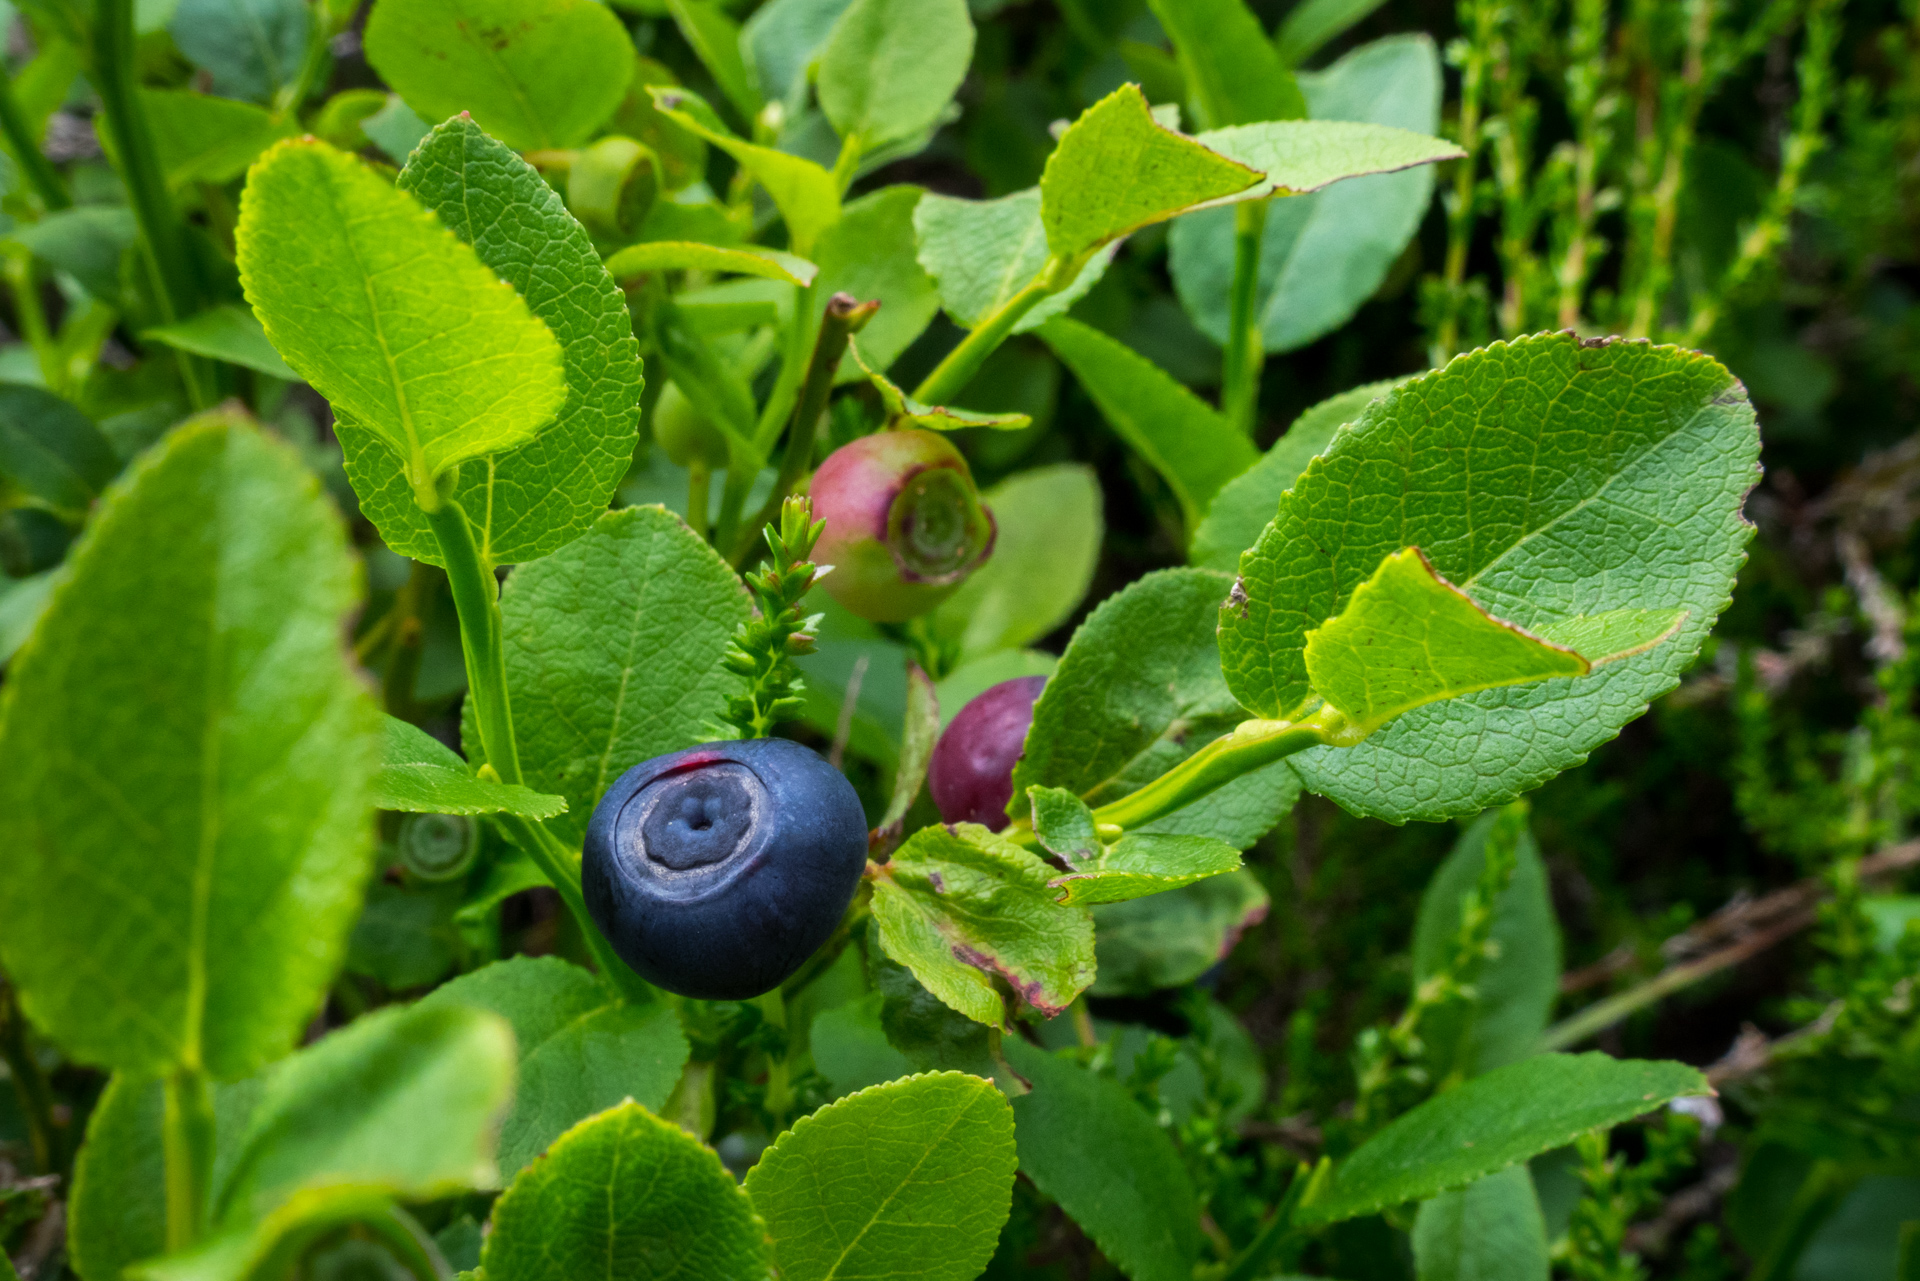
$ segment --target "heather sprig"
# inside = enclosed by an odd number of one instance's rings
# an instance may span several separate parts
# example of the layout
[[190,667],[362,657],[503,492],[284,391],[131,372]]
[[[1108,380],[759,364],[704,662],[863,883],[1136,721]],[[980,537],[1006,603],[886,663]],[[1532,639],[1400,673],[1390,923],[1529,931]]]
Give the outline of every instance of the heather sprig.
[[799,607],[808,590],[832,567],[818,567],[808,559],[826,524],[813,519],[810,499],[793,495],[782,503],[778,524],[769,521],[763,532],[772,558],[762,569],[743,576],[755,599],[755,615],[739,625],[723,660],[727,669],[742,678],[746,692],[731,697],[721,719],[735,738],[767,737],[777,723],[798,717],[804,705],[804,684],[792,658],[813,652],[815,632],[822,615],[804,615]]

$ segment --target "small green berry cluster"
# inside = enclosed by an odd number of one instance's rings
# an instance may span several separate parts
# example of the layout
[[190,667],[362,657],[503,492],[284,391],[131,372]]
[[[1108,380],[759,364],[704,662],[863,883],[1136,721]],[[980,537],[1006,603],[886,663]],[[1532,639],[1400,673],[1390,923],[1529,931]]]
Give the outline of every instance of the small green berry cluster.
[[777,527],[769,521],[763,533],[771,553],[771,563],[744,578],[755,598],[756,615],[739,626],[724,658],[725,666],[745,681],[746,693],[730,698],[722,719],[740,738],[768,737],[776,723],[798,717],[804,704],[804,685],[792,658],[813,652],[815,631],[822,615],[802,615],[798,605],[823,572],[808,559],[826,524],[813,520],[810,499],[794,495],[783,502]]

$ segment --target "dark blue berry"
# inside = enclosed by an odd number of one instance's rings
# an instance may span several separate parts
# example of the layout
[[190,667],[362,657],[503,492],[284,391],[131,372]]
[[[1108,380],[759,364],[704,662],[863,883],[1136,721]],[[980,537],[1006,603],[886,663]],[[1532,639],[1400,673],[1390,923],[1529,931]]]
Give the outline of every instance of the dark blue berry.
[[856,890],[866,862],[867,832],[863,810],[851,784],[818,754],[790,740],[765,738],[708,744],[645,761],[620,777],[596,807],[583,845],[583,888],[589,912],[614,949],[640,976],[669,991],[700,999],[745,1000],[777,987],[831,935]]

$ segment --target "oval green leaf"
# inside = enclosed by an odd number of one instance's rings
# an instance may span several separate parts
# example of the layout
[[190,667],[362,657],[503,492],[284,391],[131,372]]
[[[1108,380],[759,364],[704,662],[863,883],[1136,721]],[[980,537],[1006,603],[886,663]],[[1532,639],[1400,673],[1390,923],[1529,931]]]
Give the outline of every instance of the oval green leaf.
[[373,431],[400,457],[412,488],[419,490],[455,464],[524,445],[555,417],[566,396],[559,343],[522,298],[412,198],[391,187],[362,162],[323,143],[307,139],[277,144],[250,172],[236,232],[241,285],[281,356],[344,414]]
[[378,0],[363,32],[366,55],[383,80],[426,120],[437,121],[469,111],[483,128],[517,150],[573,147],[585,142],[620,104],[635,68],[634,47],[623,25],[606,6],[587,0]]
[[1016,1163],[1013,1111],[992,1082],[958,1071],[916,1076],[862,1090],[801,1119],[770,1148],[748,1174],[745,1189],[771,1234],[775,1260],[785,1281],[811,1281],[908,1275],[928,1281],[970,1281],[987,1265],[1009,1211]]
[[764,1281],[770,1271],[770,1254],[764,1228],[745,1194],[711,1149],[635,1103],[626,1102],[573,1127],[555,1143],[545,1159],[524,1170],[495,1204],[481,1266],[488,1281],[623,1281],[637,1277],[671,1277],[678,1281]]
[[295,454],[235,418],[211,415],[177,429],[109,492],[72,557],[34,636],[10,665],[0,735],[0,905],[0,955],[33,1021],[78,1060],[152,1075],[196,1065],[225,1080],[243,1076],[289,1049],[337,968],[360,901],[372,841],[370,782],[379,753],[376,714],[340,643],[347,613],[359,603],[358,570],[338,514]]
[[[482,556],[494,564],[520,563],[546,555],[583,534],[603,512],[633,457],[643,379],[625,297],[605,271],[586,231],[569,215],[560,196],[519,156],[463,118],[437,127],[417,148],[398,182],[525,299],[528,309],[559,339],[567,396],[557,419],[530,442],[460,472],[453,493],[474,524]],[[439,544],[415,503],[396,456],[368,430],[344,419],[336,424],[346,468],[363,507],[393,551],[440,564]]]

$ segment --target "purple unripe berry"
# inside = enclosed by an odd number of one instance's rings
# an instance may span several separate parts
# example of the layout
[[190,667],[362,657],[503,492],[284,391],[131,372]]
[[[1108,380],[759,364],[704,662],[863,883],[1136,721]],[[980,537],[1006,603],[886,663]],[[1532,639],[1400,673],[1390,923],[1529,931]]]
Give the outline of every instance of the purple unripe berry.
[[648,760],[621,775],[595,808],[583,845],[582,886],[590,916],[617,954],[646,980],[680,995],[709,1000],[747,1000],[777,987],[831,936],[850,903],[866,864],[867,828],[860,801],[851,784],[815,751],[786,739],[762,738],[708,744]]
[[996,532],[991,512],[981,503],[965,459],[945,437],[931,431],[913,429],[878,432],[839,448],[822,463],[808,487],[815,514],[827,526],[813,553],[814,562],[834,566],[820,586],[851,612],[874,622],[902,622],[929,611],[947,597],[990,554]]
[[1007,807],[1012,796],[1012,774],[1033,719],[1033,709],[1047,678],[1032,675],[996,684],[969,702],[952,720],[934,748],[928,775],[928,787],[945,823],[974,822],[998,832],[1008,824]]

